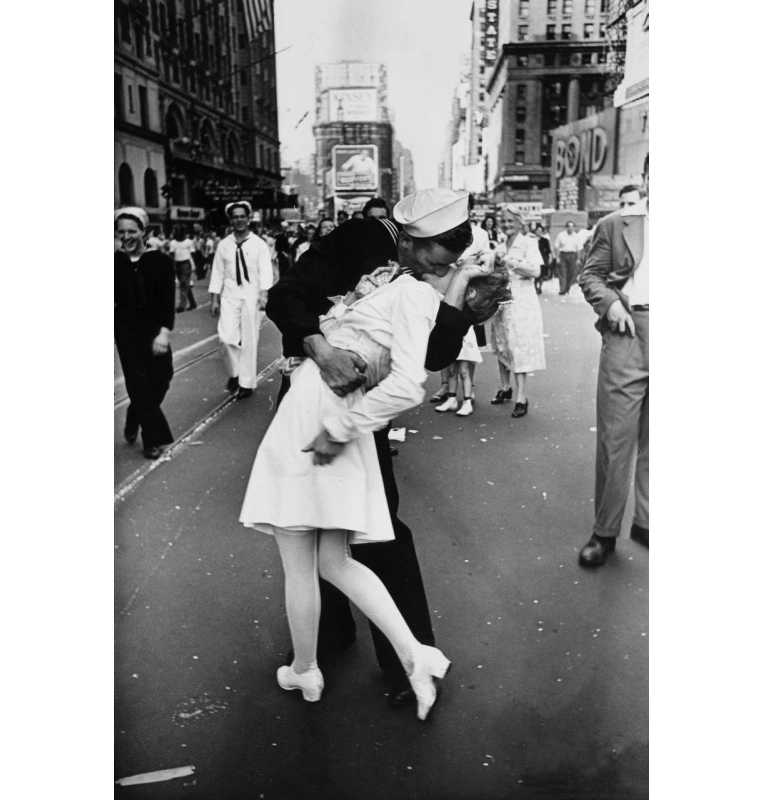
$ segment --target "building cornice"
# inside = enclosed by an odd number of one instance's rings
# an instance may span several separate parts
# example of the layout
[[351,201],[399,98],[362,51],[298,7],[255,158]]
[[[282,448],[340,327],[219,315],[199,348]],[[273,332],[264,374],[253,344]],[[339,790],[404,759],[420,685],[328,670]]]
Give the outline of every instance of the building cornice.
[[138,126],[123,120],[115,119],[114,123],[115,131],[127,133],[146,140],[164,145],[168,142],[167,136],[163,133],[151,130],[141,126]]

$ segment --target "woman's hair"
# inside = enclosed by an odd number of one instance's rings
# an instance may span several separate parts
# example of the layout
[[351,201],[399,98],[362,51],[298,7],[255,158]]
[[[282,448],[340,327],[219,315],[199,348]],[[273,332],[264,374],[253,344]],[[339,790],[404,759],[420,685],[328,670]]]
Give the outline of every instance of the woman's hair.
[[486,230],[488,230],[487,223],[488,219],[492,220],[494,228],[496,227],[496,218],[494,214],[487,214],[484,218],[481,223],[481,227]]
[[322,238],[321,227],[324,222],[330,222],[334,226],[334,220],[329,217],[322,217],[318,223],[314,235],[314,240]]
[[511,292],[509,286],[509,274],[504,264],[497,264],[492,272],[485,276],[479,276],[471,280],[468,285],[468,289],[474,289],[478,293],[473,297],[465,302],[464,313],[472,320],[472,324],[484,324],[497,312],[499,304],[511,300]]

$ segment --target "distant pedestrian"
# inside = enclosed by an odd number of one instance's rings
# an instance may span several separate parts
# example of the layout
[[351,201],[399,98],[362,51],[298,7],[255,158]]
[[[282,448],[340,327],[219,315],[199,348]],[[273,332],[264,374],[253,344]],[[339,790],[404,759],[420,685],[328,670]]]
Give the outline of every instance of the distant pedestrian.
[[497,251],[497,260],[509,269],[512,298],[510,302],[503,304],[491,322],[492,344],[498,358],[501,386],[491,403],[496,405],[512,398],[511,373],[514,371],[517,391],[512,417],[524,417],[528,412],[528,401],[526,393],[526,380],[528,372],[535,372],[546,368],[541,308],[532,280],[539,275],[543,261],[535,238],[521,233],[522,217],[514,206],[508,204],[501,210],[500,225],[507,238],[505,243]]
[[267,244],[249,229],[252,211],[249,202],[241,201],[227,204],[225,209],[233,227],[233,233],[222,240],[214,257],[209,287],[212,316],[219,316],[218,333],[223,350],[229,378],[226,388],[240,399],[251,396],[257,384],[257,357],[260,321],[273,280],[271,257]]
[[[631,538],[645,547],[649,546],[649,202],[647,198],[604,217],[597,225],[591,249],[581,275],[580,284],[585,298],[599,315],[596,326],[602,337],[597,389],[596,468],[594,507],[595,519],[592,536],[579,553],[579,564],[589,567],[599,567],[614,550],[620,531],[634,472],[634,455],[636,450],[635,502]],[[649,161],[646,157],[644,167],[645,188],[649,193]]]
[[347,212],[341,210],[336,213],[337,221],[337,225],[340,225],[345,222],[349,219]]
[[537,294],[541,294],[543,289],[543,283],[551,278],[550,266],[551,258],[551,243],[543,225],[539,225],[534,229],[533,233],[536,238],[539,251],[543,260],[543,264],[540,276],[534,279],[534,282]]
[[179,297],[176,312],[181,313],[187,309],[192,310],[197,307],[192,288],[192,279],[194,243],[182,226],[175,230],[174,236],[169,245],[169,251],[175,263],[175,272],[179,286]]
[[173,328],[175,283],[172,260],[160,251],[147,249],[143,238],[148,219],[146,212],[140,207],[121,208],[116,212],[115,229],[122,246],[115,254],[114,289],[114,336],[125,379],[125,386],[130,400],[123,434],[128,444],[133,444],[141,432],[144,457],[151,459],[159,458],[165,445],[172,443],[173,437],[161,407],[173,374],[169,334]]
[[390,218],[391,214],[389,205],[382,197],[375,197],[366,202],[362,210],[362,216],[365,218],[371,217],[382,218]]
[[204,234],[200,231],[195,231],[193,238],[194,248],[192,252],[192,258],[194,266],[194,271],[198,280],[202,280],[206,277],[205,250],[205,239]]
[[564,230],[559,233],[554,244],[555,257],[558,263],[560,286],[559,295],[567,295],[571,287],[575,283],[580,247],[579,238],[575,229],[575,225],[572,221],[568,221]]
[[500,242],[499,237],[499,232],[496,223],[496,217],[492,214],[487,214],[482,221],[481,226],[485,231],[487,235],[489,243],[489,246],[492,250],[496,248]]

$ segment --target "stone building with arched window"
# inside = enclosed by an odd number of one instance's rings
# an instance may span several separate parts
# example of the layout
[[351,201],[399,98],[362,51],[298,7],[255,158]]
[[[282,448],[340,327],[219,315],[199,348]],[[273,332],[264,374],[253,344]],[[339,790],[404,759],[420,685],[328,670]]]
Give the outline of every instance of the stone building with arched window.
[[269,24],[259,26],[252,39],[240,0],[117,0],[115,18],[115,207],[130,201],[147,208],[151,221],[170,223],[184,219],[223,223],[222,208],[233,196],[249,198],[264,220],[276,216],[275,200],[281,183],[277,113],[272,0],[264,0],[257,7],[270,6]]

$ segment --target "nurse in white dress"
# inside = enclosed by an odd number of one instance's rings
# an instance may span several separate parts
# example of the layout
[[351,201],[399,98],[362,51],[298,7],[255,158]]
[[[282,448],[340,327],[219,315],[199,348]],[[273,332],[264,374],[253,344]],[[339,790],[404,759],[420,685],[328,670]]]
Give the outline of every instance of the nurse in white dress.
[[491,342],[498,359],[501,386],[491,403],[499,405],[513,396],[510,384],[511,372],[515,373],[517,392],[512,417],[526,416],[528,409],[528,402],[526,394],[526,373],[546,369],[541,308],[536,292],[533,279],[539,276],[543,262],[536,239],[522,233],[522,217],[512,205],[508,204],[501,210],[500,225],[507,241],[497,249],[497,259],[504,263],[509,270],[512,300],[501,307],[491,324]]

